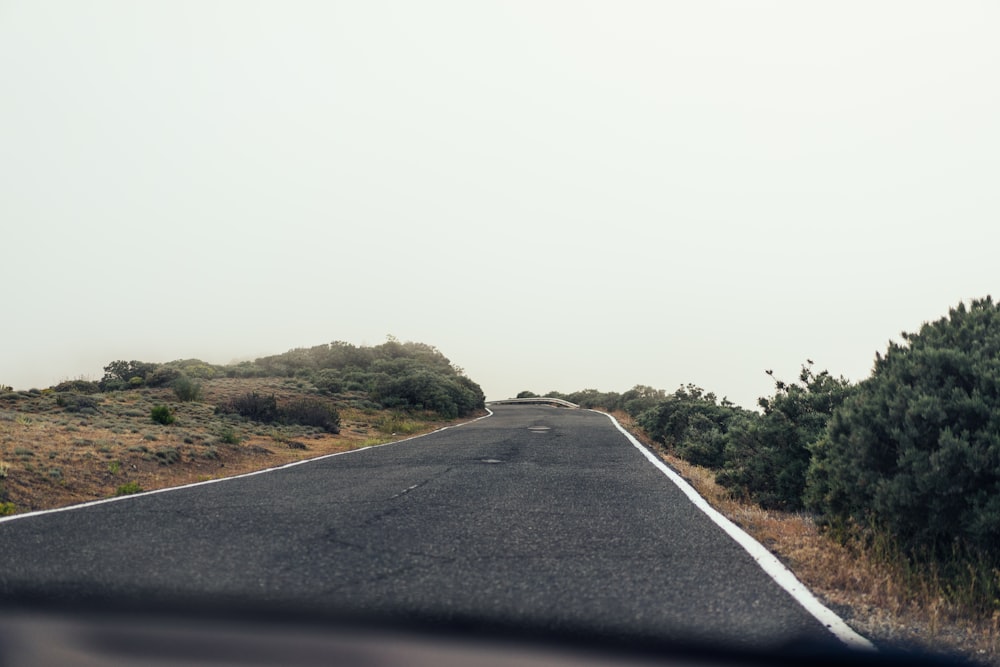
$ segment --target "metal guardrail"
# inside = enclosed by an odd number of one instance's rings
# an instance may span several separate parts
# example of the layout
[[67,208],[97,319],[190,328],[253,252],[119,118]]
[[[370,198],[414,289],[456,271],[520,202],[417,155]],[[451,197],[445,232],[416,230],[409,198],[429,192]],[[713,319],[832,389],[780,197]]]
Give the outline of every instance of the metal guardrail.
[[569,408],[579,408],[580,406],[565,400],[556,398],[540,397],[533,397],[531,398],[514,398],[492,401],[488,401],[487,404],[515,404],[519,403],[524,404],[546,404]]

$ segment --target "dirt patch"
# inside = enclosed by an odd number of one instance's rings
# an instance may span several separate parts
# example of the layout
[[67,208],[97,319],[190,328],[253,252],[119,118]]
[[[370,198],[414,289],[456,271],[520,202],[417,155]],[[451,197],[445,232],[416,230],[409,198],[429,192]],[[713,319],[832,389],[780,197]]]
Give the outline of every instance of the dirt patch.
[[[151,490],[225,477],[394,440],[431,431],[454,422],[436,420],[431,414],[409,415],[352,407],[353,396],[309,398],[327,401],[341,413],[341,429],[337,435],[312,427],[257,424],[232,415],[215,414],[215,405],[250,391],[275,395],[279,402],[305,396],[293,380],[265,378],[205,380],[202,402],[178,402],[170,389],[144,389],[91,395],[80,401],[49,390],[35,393],[9,392],[0,398],[0,501],[17,513],[59,507],[112,496],[128,490]],[[151,409],[158,405],[167,405],[176,421],[166,426],[151,419]],[[406,431],[393,436],[402,423]]]

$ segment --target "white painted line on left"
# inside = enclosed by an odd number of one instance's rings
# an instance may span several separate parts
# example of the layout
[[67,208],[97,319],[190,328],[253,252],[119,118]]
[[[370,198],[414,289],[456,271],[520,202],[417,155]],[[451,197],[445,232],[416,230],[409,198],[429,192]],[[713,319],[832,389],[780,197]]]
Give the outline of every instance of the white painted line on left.
[[141,497],[234,480],[286,469],[335,457],[388,446],[398,444],[444,431],[452,428],[456,428],[485,419],[493,415],[489,408],[485,408],[488,414],[469,421],[454,425],[446,426],[431,432],[414,436],[400,440],[301,460],[279,466],[237,475],[177,486],[86,502],[53,509],[37,511],[0,517],[0,523],[50,514],[75,510],[108,503],[125,501]]

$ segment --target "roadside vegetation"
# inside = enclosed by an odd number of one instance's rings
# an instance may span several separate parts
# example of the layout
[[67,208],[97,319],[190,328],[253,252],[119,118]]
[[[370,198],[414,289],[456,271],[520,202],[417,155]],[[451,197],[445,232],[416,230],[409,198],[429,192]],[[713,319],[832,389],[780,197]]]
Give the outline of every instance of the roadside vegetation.
[[775,394],[759,399],[757,411],[746,410],[692,384],[670,393],[641,384],[622,394],[592,390],[545,394],[618,414],[697,485],[700,491],[770,548],[864,632],[877,637],[940,648],[958,648],[976,659],[1000,662],[1000,458],[1000,308],[988,297],[952,308],[948,315],[893,343],[884,354],[878,354],[870,377],[856,384],[816,369],[808,359],[795,382],[774,378]]
[[364,348],[337,342],[232,365],[214,365],[195,359],[158,363],[119,360],[108,363],[100,380],[73,379],[42,390],[15,391],[10,387],[0,387],[0,516],[231,475],[425,432],[480,412],[485,405],[482,389],[432,346],[390,339],[382,345]]

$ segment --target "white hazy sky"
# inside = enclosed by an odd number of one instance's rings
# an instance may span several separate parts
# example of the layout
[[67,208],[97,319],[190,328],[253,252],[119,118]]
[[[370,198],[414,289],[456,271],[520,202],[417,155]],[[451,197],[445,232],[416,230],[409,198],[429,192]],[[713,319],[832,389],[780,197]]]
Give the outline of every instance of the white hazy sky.
[[639,382],[670,390],[690,381],[747,407],[774,388],[764,369],[793,380],[804,359],[855,380],[868,376],[876,350],[961,301],[997,292],[1000,226],[1000,6],[993,2],[765,2],[399,1],[329,2],[0,0],[0,382],[24,389],[80,376],[100,378],[102,365],[119,358],[158,361],[195,357],[219,363],[333,341],[378,345],[387,335],[434,344],[497,399],[520,391],[624,390]]

